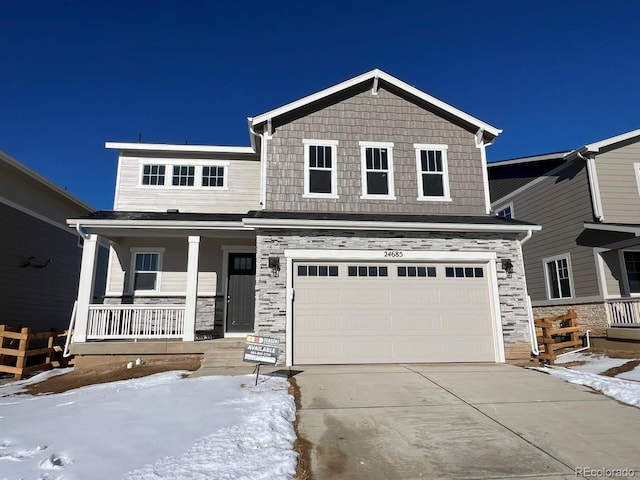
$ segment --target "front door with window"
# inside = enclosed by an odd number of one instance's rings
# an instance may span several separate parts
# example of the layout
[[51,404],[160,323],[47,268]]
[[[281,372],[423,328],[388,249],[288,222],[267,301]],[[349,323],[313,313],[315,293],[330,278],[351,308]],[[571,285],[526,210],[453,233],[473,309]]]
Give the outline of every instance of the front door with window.
[[255,281],[256,267],[255,262],[256,258],[255,253],[229,253],[227,304],[226,332],[231,333],[252,333],[254,330],[255,296]]

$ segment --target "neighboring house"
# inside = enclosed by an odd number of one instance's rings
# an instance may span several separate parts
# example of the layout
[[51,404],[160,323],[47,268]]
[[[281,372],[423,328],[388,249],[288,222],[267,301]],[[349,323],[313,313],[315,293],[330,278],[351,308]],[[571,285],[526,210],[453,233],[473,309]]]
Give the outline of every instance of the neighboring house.
[[[52,328],[64,331],[68,326],[77,292],[81,257],[81,243],[76,231],[66,225],[65,218],[90,214],[94,209],[3,152],[0,152],[0,217],[3,223],[0,243],[0,324],[12,326],[23,325],[35,331],[48,331]],[[104,289],[104,277],[98,268],[95,293],[99,295]],[[106,262],[107,249],[101,249]]]
[[[196,339],[243,337],[249,333],[280,338],[285,364],[505,361],[505,357],[529,356],[531,337],[521,245],[540,226],[491,216],[485,150],[501,131],[377,69],[249,119],[250,147],[109,143],[105,146],[120,152],[114,210],[67,220],[86,234],[73,351],[78,354],[201,352],[205,343]],[[100,240],[111,242],[109,275],[104,303],[91,303],[95,247]],[[143,342],[163,338],[184,340],[180,342]],[[108,342],[129,339],[137,343]]]
[[571,151],[502,161],[488,164],[493,211],[498,215],[541,224],[544,229],[523,247],[528,288],[536,318],[564,313],[570,308],[577,309],[579,323],[596,335],[608,334],[611,338],[640,339],[640,329],[626,328],[640,326],[640,179],[640,129],[590,144]]

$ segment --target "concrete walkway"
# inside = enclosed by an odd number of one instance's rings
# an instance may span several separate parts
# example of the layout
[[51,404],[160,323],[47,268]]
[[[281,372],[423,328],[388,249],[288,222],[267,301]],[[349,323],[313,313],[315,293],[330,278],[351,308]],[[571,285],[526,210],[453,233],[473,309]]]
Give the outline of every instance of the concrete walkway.
[[576,475],[576,469],[585,468],[635,469],[635,476],[640,478],[640,409],[624,405],[584,387],[571,384],[539,372],[506,365],[372,365],[368,366],[313,366],[300,368],[302,372],[293,377],[300,390],[299,435],[310,444],[309,460],[313,479],[385,479],[547,479],[606,478],[597,472],[593,475]]

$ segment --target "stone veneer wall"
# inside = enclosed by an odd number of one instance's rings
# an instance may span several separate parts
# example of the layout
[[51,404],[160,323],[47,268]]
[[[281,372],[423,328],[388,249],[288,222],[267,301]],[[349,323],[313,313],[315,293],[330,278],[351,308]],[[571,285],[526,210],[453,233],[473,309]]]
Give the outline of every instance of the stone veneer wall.
[[[514,235],[455,233],[451,234],[406,232],[402,233],[387,232],[294,230],[260,230],[257,235],[256,310],[256,334],[279,337],[281,341],[281,351],[285,352],[286,304],[286,291],[287,267],[284,255],[285,249],[297,249],[394,250],[439,251],[491,251],[497,254],[497,276],[506,358],[521,357],[524,350],[527,358],[530,351],[530,336],[525,294],[524,268],[518,241]],[[269,256],[280,256],[280,276],[273,277],[267,263]],[[508,278],[500,263],[502,258],[509,258],[514,266],[513,278]],[[282,352],[280,362],[285,360]]]
[[[215,317],[216,319],[216,297],[198,297],[196,308],[196,324],[195,326],[196,332],[213,332],[216,328]],[[104,304],[114,305],[127,304],[153,305],[170,304],[180,305],[185,303],[185,296],[179,296],[143,297],[127,296],[120,297],[104,297]]]
[[574,309],[578,315],[577,319],[577,323],[583,333],[588,329],[591,330],[590,336],[606,336],[606,331],[609,325],[608,311],[605,302],[594,302],[596,303],[574,304],[569,304],[533,307],[534,318],[552,317],[565,314],[570,309]]

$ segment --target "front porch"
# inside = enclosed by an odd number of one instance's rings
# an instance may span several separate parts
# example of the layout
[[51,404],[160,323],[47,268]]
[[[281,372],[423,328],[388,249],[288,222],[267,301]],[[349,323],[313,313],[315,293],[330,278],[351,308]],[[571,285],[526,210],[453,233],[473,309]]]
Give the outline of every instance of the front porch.
[[[166,343],[167,349],[178,353],[175,343],[195,343],[216,338],[241,338],[254,331],[255,303],[255,235],[252,230],[244,229],[234,216],[204,223],[200,217],[178,223],[162,214],[154,214],[151,222],[130,213],[125,221],[115,218],[95,220],[83,219],[76,224],[79,231],[85,230],[77,305],[73,325],[72,344],[76,346],[96,342],[135,342],[139,352],[141,343],[148,342],[153,353],[164,353],[160,344]],[[110,249],[105,297],[94,297],[97,252],[99,243],[109,243]],[[200,347],[184,348],[198,354]],[[106,212],[117,216],[122,212]],[[181,213],[180,218],[192,216]]]
[[612,339],[632,341],[640,341],[640,299],[619,299],[607,301],[607,306],[610,322],[610,328],[607,329],[607,337]]

